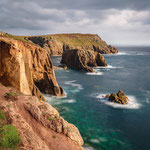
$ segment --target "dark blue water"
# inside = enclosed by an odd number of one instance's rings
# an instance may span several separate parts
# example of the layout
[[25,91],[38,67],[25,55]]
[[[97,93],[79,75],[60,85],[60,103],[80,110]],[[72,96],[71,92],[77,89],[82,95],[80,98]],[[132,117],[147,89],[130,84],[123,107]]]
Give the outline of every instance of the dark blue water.
[[[59,99],[54,97],[53,98],[47,97],[47,101],[59,110],[60,114],[69,122],[73,123],[78,127],[83,138],[85,142],[86,149],[107,150],[150,150],[150,82],[150,47],[127,47],[118,48],[121,54],[113,55],[104,55],[109,65],[107,68],[95,68],[100,73],[94,74],[87,74],[82,72],[71,70],[56,70],[55,72],[57,80],[60,86],[62,86],[66,93],[67,93],[67,97]],[[101,97],[102,95],[114,92],[118,92],[119,89],[123,90],[130,98],[130,102],[128,105],[124,106],[118,104],[114,104],[106,100],[102,100]],[[58,64],[61,58],[59,57],[52,57],[52,61],[56,66]]]

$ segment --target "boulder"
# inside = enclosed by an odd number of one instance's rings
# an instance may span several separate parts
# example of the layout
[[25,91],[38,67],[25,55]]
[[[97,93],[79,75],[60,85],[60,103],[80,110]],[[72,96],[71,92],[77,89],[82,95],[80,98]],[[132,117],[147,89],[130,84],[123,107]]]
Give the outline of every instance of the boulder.
[[117,93],[113,93],[109,95],[104,96],[106,97],[110,100],[109,101],[121,104],[127,104],[129,100],[128,98],[122,90],[118,90],[120,91]]

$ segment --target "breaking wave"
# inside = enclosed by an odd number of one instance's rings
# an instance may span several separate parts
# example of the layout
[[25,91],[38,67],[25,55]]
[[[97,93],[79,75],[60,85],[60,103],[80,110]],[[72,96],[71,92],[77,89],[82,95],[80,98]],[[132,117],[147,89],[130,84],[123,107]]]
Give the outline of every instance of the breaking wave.
[[128,104],[125,104],[125,105],[112,102],[109,101],[108,98],[104,98],[103,96],[107,94],[99,94],[99,95],[95,97],[98,99],[99,99],[99,101],[114,108],[130,109],[139,109],[141,106],[142,105],[138,103],[136,97],[132,95],[128,95],[126,96],[130,99],[129,100]]
[[88,75],[103,75],[103,72],[87,72],[89,73],[85,73]]

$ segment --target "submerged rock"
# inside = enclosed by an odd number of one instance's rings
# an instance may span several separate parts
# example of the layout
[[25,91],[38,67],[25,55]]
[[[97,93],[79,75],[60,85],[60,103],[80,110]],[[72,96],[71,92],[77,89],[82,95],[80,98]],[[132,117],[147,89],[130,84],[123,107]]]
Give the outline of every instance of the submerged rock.
[[122,90],[118,90],[120,91],[117,93],[113,93],[109,95],[104,96],[106,97],[110,100],[109,101],[121,104],[127,104],[129,100],[128,98]]
[[63,52],[61,63],[67,65],[67,67],[78,70],[81,70],[89,72],[95,72],[95,70],[91,67],[103,66],[107,66],[107,64],[104,57],[99,53],[97,52],[95,52],[88,50],[72,49],[74,50],[65,50],[64,54]]

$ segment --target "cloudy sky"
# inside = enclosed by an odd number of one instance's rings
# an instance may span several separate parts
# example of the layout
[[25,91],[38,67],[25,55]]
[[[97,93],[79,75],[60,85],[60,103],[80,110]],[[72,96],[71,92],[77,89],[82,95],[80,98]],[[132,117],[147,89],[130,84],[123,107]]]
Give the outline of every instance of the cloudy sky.
[[0,31],[4,31],[12,34],[21,35],[38,35],[43,34],[66,33],[88,33],[99,34],[107,43],[117,45],[150,45],[150,0],[0,0]]

